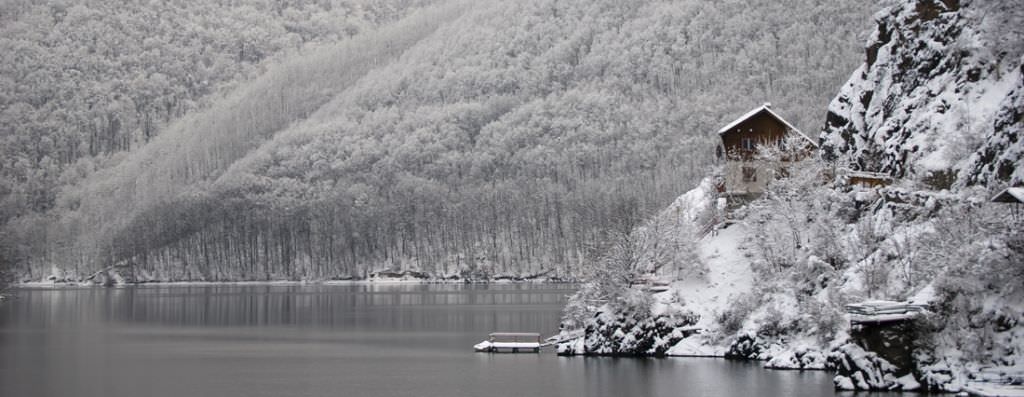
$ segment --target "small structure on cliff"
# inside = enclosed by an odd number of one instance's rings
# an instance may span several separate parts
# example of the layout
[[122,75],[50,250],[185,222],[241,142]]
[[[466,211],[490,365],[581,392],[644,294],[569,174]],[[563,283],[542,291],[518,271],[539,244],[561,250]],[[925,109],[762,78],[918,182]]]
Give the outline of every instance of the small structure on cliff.
[[[899,384],[902,390],[912,390],[920,387],[912,373],[914,366],[914,340],[917,334],[915,319],[927,315],[929,308],[935,300],[935,288],[929,284],[905,301],[870,300],[846,305],[846,310],[849,315],[851,326],[849,334],[853,346],[841,348],[843,355],[856,357],[853,361],[845,364],[854,364],[855,369],[845,365],[838,368],[841,375],[847,378],[841,386],[837,375],[837,387],[848,389],[858,388],[863,389],[877,388],[887,385]],[[877,376],[867,379],[853,372],[864,371],[872,372],[872,368],[876,369]],[[890,373],[893,377],[887,380],[883,378],[883,373]],[[864,360],[870,354],[870,359]]]
[[719,130],[718,133],[722,140],[718,153],[720,158],[724,157],[725,162],[723,184],[718,189],[728,197],[741,200],[755,198],[764,192],[779,166],[766,160],[757,158],[758,148],[766,146],[779,146],[792,136],[802,137],[810,147],[817,148],[817,143],[773,111],[769,102],[748,112]]
[[1024,187],[1009,187],[995,195],[991,200],[993,202],[1004,203],[1008,203],[1012,205],[1011,213],[1014,220],[1021,220],[1021,208],[1024,203]]
[[845,168],[840,168],[837,173],[837,178],[842,184],[851,188],[870,189],[880,188],[891,185],[894,181],[893,177],[884,173],[863,171],[853,170]]
[[907,302],[900,302],[875,300],[846,305],[846,310],[850,317],[851,325],[868,324],[877,324],[891,322],[910,320],[927,311],[929,305]]

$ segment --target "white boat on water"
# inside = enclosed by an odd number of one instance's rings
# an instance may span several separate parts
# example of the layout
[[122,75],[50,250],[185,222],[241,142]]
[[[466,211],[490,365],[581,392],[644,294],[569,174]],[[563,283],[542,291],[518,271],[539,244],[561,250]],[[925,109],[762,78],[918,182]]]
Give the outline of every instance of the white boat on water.
[[530,352],[536,353],[540,351],[541,346],[540,333],[510,333],[500,332],[489,334],[489,339],[474,345],[474,350],[478,352],[489,352],[493,353],[500,352],[523,353]]

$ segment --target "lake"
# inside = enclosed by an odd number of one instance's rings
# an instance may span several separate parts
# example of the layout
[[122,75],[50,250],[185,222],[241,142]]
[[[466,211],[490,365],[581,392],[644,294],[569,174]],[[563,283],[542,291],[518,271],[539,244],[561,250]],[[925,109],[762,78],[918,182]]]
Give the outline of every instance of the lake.
[[834,395],[830,373],[817,371],[774,371],[762,369],[758,363],[701,358],[646,359],[559,357],[549,350],[539,354],[475,354],[470,346],[496,331],[541,332],[545,337],[557,331],[560,311],[572,286],[548,285],[449,285],[357,284],[349,285],[150,285],[116,288],[17,289],[15,298],[0,304],[0,396],[545,396],[817,396]]

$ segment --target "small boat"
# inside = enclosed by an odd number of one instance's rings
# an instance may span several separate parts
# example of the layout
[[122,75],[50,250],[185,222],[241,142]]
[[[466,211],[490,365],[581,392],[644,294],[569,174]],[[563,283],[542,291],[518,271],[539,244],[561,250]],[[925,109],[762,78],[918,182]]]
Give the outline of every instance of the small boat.
[[474,345],[474,350],[478,352],[486,352],[495,353],[500,352],[523,353],[528,352],[539,353],[541,346],[540,333],[512,333],[501,332],[489,334],[489,339]]

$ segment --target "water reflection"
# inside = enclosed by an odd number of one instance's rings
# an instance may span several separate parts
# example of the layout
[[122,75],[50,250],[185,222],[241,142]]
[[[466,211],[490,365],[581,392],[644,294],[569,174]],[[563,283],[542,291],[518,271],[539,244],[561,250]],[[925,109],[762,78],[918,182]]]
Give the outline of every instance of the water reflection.
[[[493,287],[450,285],[392,285],[311,286],[289,285],[236,286],[226,285],[202,286],[143,286],[134,288],[58,290],[33,289],[20,292],[18,304],[35,314],[17,320],[23,325],[26,320],[31,326],[45,328],[63,325],[81,325],[95,323],[157,324],[164,326],[273,326],[296,325],[318,327],[348,327],[355,325],[367,329],[382,327],[390,329],[446,330],[452,327],[490,326],[499,327],[550,320],[551,306],[563,304],[568,290],[559,288],[510,285]],[[498,305],[502,309],[493,319],[479,314],[493,312]],[[0,318],[0,325],[13,321],[9,314]]]
[[212,286],[148,286],[112,289],[20,290],[17,298],[0,306],[0,396],[478,396],[815,396],[832,394],[831,375],[823,372],[779,372],[762,370],[758,364],[710,359],[559,358],[553,354],[474,354],[470,346],[493,331],[555,332],[566,295],[572,293],[569,286],[361,285],[326,286],[318,285],[216,285]]

